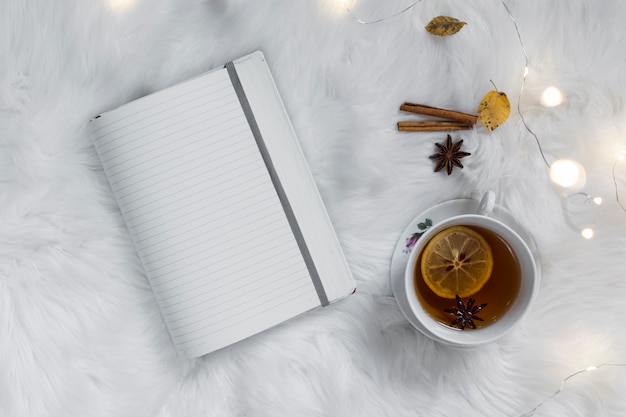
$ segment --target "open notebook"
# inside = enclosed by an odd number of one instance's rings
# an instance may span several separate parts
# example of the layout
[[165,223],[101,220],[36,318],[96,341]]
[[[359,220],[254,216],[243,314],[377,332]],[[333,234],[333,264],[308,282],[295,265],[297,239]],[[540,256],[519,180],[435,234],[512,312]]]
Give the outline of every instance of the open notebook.
[[93,141],[176,348],[190,357],[200,356],[243,339],[316,307],[324,306],[353,292],[355,284],[262,53],[255,52],[214,71],[131,102],[91,119],[90,125]]

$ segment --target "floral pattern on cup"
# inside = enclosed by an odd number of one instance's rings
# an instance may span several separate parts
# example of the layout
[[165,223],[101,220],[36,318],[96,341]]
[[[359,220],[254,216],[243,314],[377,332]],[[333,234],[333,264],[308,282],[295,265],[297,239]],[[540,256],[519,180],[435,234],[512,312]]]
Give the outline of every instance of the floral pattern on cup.
[[420,231],[412,234],[406,239],[405,249],[402,251],[408,255],[412,249],[422,235],[433,225],[433,221],[427,217],[423,222],[418,223],[417,226]]

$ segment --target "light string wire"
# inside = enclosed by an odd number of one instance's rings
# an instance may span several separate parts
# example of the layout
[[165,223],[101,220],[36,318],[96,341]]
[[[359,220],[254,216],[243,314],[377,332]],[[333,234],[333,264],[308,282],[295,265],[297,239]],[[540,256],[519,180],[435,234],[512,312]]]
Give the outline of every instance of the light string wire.
[[[516,20],[507,4],[503,0],[499,0],[505,9],[514,26],[523,54],[525,62],[521,85],[517,101],[517,112],[525,128],[533,137],[537,145],[541,157],[547,168],[550,169],[551,165],[548,161],[545,154],[538,135],[531,129],[527,122],[521,109],[521,100],[525,90],[526,80],[529,70],[529,59],[525,45],[519,28]],[[359,23],[365,25],[375,24],[397,17],[406,13],[418,4],[423,0],[416,0],[405,8],[399,11],[385,17],[369,21],[362,20],[355,14],[347,4],[346,0],[344,6],[349,15]],[[623,212],[626,212],[626,207],[620,202],[619,197],[618,186],[614,164],[612,172],[612,177],[615,190],[616,199]],[[588,194],[587,198],[592,199]]]
[[[525,65],[520,92],[517,103],[517,111],[526,129],[534,138],[536,142],[542,158],[547,167],[551,168],[547,160],[544,153],[539,139],[526,122],[520,107],[521,98],[525,88],[525,83],[528,72],[529,59],[526,50],[518,25],[511,11],[505,2],[501,0],[502,3],[514,25],[525,59]],[[564,390],[566,382],[580,374],[593,371],[605,367],[626,367],[626,363],[603,363],[596,366],[590,366],[584,369],[579,370],[569,375],[561,380],[559,389],[550,396],[538,404],[531,410],[518,417],[531,417],[540,408],[546,403],[558,396]],[[355,19],[358,23],[366,25],[378,23],[388,20],[401,15],[407,12],[423,0],[417,0],[406,8],[400,11],[382,18],[370,21],[365,21],[357,17],[348,6],[344,3],[346,9],[350,16]],[[615,192],[617,201],[626,213],[626,207],[623,206],[619,199],[618,187],[616,179],[615,170],[618,160],[613,164],[613,179],[615,186]],[[590,197],[588,195],[583,193],[585,196]]]
[[[517,111],[526,129],[534,138],[536,142],[542,158],[547,167],[550,168],[550,165],[547,160],[543,151],[539,138],[529,126],[526,122],[520,106],[521,98],[524,92],[526,79],[528,74],[529,60],[525,46],[517,23],[511,11],[505,2],[501,1],[509,16],[515,28],[525,60],[525,66],[520,90],[517,102]],[[521,415],[520,417],[530,417],[534,415],[536,411],[546,403],[558,396],[564,390],[566,382],[572,378],[580,374],[593,371],[605,367],[626,367],[626,363],[604,363],[596,366],[590,366],[585,369],[579,370],[569,375],[561,380],[560,387],[550,396],[538,404],[531,410]],[[625,212],[626,208],[622,204],[619,199],[618,187],[616,179],[615,170],[618,160],[613,165],[612,174],[615,187],[615,193],[617,201]],[[586,193],[578,193],[587,198],[588,200],[592,198]]]
[[403,14],[407,12],[421,2],[423,0],[417,0],[404,9],[391,15],[378,19],[371,21],[366,21],[362,20],[355,15],[347,4],[347,1],[344,1],[344,6],[348,13],[359,23],[365,25],[374,24],[382,22]]
[[[520,89],[517,101],[517,112],[525,128],[534,138],[541,156],[548,169],[551,169],[551,165],[547,160],[540,141],[536,133],[529,127],[521,110],[521,100],[525,90],[526,79],[529,72],[529,59],[524,42],[521,35],[521,32],[517,24],[517,22],[508,6],[503,0],[500,1],[506,10],[514,26],[525,60],[525,65]],[[569,201],[573,197],[580,195],[584,196],[587,203],[593,201],[593,198],[588,194],[583,192],[579,192],[565,197],[565,201]],[[576,229],[568,211],[564,209],[563,213],[567,221],[573,229]],[[596,222],[595,218],[591,225],[595,227]],[[617,185],[614,174],[614,182],[616,185],[616,194],[617,192]],[[587,230],[594,230],[592,229],[584,229]]]
[[525,89],[526,79],[528,74],[529,62],[529,58],[519,28],[515,19],[507,4],[503,1],[500,1],[506,10],[515,28],[519,41],[525,60],[525,64],[521,86],[517,101],[517,111],[523,124],[528,132],[534,137],[542,158],[547,167],[551,167],[546,158],[538,136],[534,132],[528,125],[521,110],[521,99]]
[[[528,74],[529,58],[517,23],[511,11],[504,1],[500,0],[512,21],[516,31],[525,60],[525,66],[520,90],[517,102],[517,111],[526,130],[533,136],[535,140],[542,158],[547,167],[551,168],[546,158],[538,136],[535,133],[529,126],[526,121],[521,110],[521,98],[525,90],[526,78]],[[406,13],[422,1],[423,0],[417,0],[405,8],[397,12],[379,19],[368,21],[363,20],[357,17],[345,1],[344,4],[345,8],[351,17],[355,19],[359,24],[367,25],[379,23],[388,20]]]
[[614,185],[615,191],[615,197],[617,202],[621,208],[622,210],[626,212],[626,208],[622,203],[620,200],[617,181],[616,176],[616,167],[619,161],[619,160],[614,162],[612,169],[612,177]]
[[559,389],[550,396],[538,404],[531,410],[519,416],[521,417],[530,417],[534,415],[536,411],[546,403],[553,399],[563,391],[565,386],[566,382],[572,378],[580,374],[597,370],[603,367],[626,367],[626,363],[605,363],[595,366],[589,366],[588,368],[577,371],[571,374],[565,378],[561,380]]

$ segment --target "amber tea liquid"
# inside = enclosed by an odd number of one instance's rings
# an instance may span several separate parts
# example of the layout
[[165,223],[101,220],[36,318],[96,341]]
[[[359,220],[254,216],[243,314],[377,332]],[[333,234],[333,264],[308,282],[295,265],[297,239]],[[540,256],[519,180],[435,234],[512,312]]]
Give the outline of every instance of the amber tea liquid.
[[[521,270],[519,261],[507,243],[492,231],[476,226],[466,226],[477,232],[485,239],[492,249],[494,262],[492,273],[485,285],[476,293],[470,296],[475,301],[474,305],[487,304],[477,315],[485,321],[474,321],[477,328],[486,326],[496,321],[505,314],[517,296],[521,282]],[[455,300],[440,297],[433,292],[423,280],[420,267],[422,255],[420,254],[415,265],[414,272],[416,294],[420,303],[428,314],[436,320],[446,326],[450,326],[455,316],[443,310],[456,307]],[[467,305],[468,298],[463,298],[463,302]]]

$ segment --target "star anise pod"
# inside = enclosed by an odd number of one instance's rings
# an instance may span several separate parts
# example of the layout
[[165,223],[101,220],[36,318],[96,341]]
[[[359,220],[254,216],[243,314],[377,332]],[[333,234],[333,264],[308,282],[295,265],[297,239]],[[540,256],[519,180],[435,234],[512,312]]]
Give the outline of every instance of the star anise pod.
[[449,176],[451,174],[454,166],[461,168],[464,168],[460,160],[462,158],[471,155],[470,153],[462,151],[460,149],[463,143],[462,139],[452,144],[452,137],[448,134],[445,144],[435,143],[435,145],[438,149],[438,152],[430,156],[429,158],[437,161],[434,171],[436,172],[440,171],[444,167],[445,167]]
[[486,303],[476,306],[474,305],[475,301],[472,297],[469,298],[466,306],[458,295],[456,295],[456,308],[444,309],[445,312],[452,314],[457,317],[449,325],[453,327],[458,325],[462,331],[468,326],[469,326],[476,330],[476,325],[473,320],[483,321],[485,320],[475,315],[488,305]]

